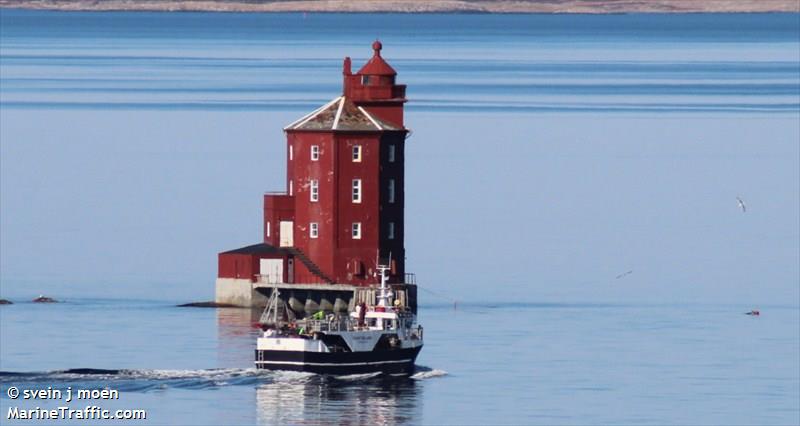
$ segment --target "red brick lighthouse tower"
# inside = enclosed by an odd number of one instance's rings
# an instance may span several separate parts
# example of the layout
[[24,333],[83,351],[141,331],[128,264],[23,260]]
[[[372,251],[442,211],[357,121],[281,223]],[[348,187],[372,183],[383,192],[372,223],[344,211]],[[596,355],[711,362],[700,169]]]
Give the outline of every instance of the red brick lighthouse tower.
[[343,94],[285,127],[286,141],[287,181],[285,193],[268,193],[264,198],[264,243],[221,253],[217,289],[217,301],[226,300],[226,283],[236,287],[241,285],[219,281],[250,279],[256,289],[261,282],[278,282],[288,288],[307,288],[306,284],[316,284],[318,289],[369,286],[379,282],[375,275],[377,263],[391,264],[390,283],[405,283],[404,212],[404,150],[407,133],[403,119],[406,86],[396,84],[396,72],[381,56],[382,43],[374,41],[372,58],[356,73],[352,73],[350,57],[343,61]]

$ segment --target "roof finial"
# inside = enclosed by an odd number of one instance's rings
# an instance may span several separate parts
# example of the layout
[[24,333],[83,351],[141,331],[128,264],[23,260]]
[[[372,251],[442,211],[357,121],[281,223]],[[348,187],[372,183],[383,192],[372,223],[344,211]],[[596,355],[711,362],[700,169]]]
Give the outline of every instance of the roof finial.
[[382,48],[382,43],[377,39],[373,42],[372,46],[374,53],[375,56],[380,56],[380,51]]

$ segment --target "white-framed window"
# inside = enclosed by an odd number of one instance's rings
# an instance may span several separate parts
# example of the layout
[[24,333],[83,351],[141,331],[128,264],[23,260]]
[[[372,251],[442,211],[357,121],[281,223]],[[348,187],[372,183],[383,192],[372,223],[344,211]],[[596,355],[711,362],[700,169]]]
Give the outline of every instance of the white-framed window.
[[389,180],[388,189],[388,202],[390,203],[394,203],[395,201],[395,182],[394,178]]
[[362,146],[360,145],[354,145],[352,149],[352,161],[355,162],[361,162],[362,160]]
[[392,163],[395,162],[395,145],[391,144],[388,148],[388,161]]
[[310,180],[310,201],[313,202],[318,202],[319,200],[319,181],[315,179],[311,179],[313,180]]
[[289,182],[289,191],[288,191],[290,196],[294,195],[293,194],[293,182],[291,179]]
[[311,161],[318,161],[320,156],[320,147],[317,145],[312,145],[311,148]]
[[270,223],[269,220],[266,224],[266,236],[268,237],[272,236],[270,234]]
[[289,161],[293,160],[293,146],[291,145],[289,145],[288,150]]
[[355,203],[361,203],[362,197],[362,186],[361,179],[353,179],[352,184],[352,202]]
[[388,227],[387,238],[391,240],[393,240],[395,237],[395,223],[393,222],[389,222]]
[[309,236],[314,239],[318,238],[319,234],[319,224],[316,222],[311,222],[309,225]]
[[356,222],[352,224],[352,238],[355,239],[361,239],[361,224],[360,222]]

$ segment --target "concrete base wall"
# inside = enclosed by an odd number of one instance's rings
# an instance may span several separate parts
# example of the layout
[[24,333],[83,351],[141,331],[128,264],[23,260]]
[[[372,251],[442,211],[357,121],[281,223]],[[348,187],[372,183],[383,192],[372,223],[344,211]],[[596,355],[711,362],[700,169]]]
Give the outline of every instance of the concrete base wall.
[[215,301],[218,303],[225,303],[237,305],[245,307],[264,307],[268,299],[256,290],[253,283],[247,279],[225,278],[217,278],[215,286]]
[[[349,310],[354,310],[356,304],[363,301],[370,305],[375,304],[377,291],[374,287],[370,288],[356,287],[350,285],[328,284],[290,284],[285,283],[276,285],[281,290],[282,298],[288,298],[296,292],[303,304],[308,296],[316,303],[320,302],[321,297],[328,297],[332,303],[339,294],[344,300],[350,303]],[[264,308],[272,291],[273,286],[262,283],[254,283],[247,279],[227,278],[216,278],[215,301],[219,303],[226,303],[245,307]],[[402,289],[394,285],[395,295],[402,305],[410,308],[413,312],[417,312],[416,285],[404,285]],[[342,293],[351,293],[346,298]]]

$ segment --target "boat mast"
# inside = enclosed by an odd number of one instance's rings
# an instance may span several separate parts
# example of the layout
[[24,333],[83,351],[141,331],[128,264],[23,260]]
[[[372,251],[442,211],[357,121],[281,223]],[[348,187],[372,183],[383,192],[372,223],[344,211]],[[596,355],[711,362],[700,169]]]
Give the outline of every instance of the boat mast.
[[[386,308],[391,307],[391,303],[390,298],[394,295],[387,286],[388,276],[387,272],[391,269],[388,265],[379,264],[376,268],[380,274],[380,293],[378,297],[378,302],[377,306],[381,306]],[[389,264],[391,264],[391,252],[389,255]]]
[[260,323],[268,326],[271,325],[276,329],[280,328],[279,327],[278,320],[278,300],[280,293],[277,287],[277,283],[273,288],[272,292],[259,321]]
[[273,302],[274,320],[275,328],[278,329],[278,299],[280,294],[276,284],[273,288],[273,292],[274,298]]

